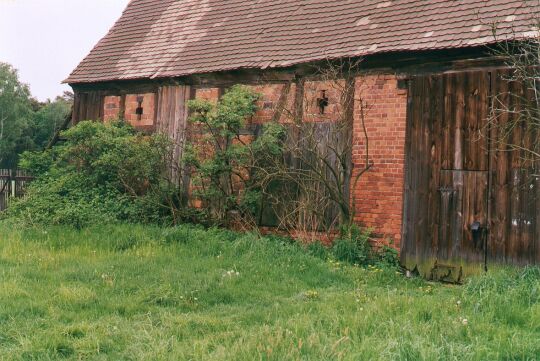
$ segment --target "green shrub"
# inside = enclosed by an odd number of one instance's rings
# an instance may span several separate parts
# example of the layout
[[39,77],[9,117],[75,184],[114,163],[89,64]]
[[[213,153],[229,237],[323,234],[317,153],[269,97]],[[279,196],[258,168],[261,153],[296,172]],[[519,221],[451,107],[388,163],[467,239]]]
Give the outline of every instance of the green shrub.
[[81,123],[62,134],[66,142],[46,152],[28,152],[23,154],[20,166],[36,175],[37,179],[30,185],[24,198],[16,202],[7,212],[7,216],[19,219],[27,224],[58,225],[65,224],[80,228],[92,223],[113,222],[162,222],[170,218],[170,209],[164,206],[165,200],[174,196],[176,190],[163,180],[167,168],[167,154],[169,143],[161,135],[146,136],[137,132],[131,127],[123,123],[106,124],[87,121]]
[[377,263],[381,266],[386,267],[397,268],[400,266],[399,255],[398,251],[395,248],[385,245],[377,252],[376,258],[377,256]]
[[362,231],[357,226],[353,226],[348,229],[342,231],[342,237],[334,242],[332,249],[332,254],[337,260],[362,265],[366,265],[371,261],[373,253],[369,241],[371,231],[369,230]]

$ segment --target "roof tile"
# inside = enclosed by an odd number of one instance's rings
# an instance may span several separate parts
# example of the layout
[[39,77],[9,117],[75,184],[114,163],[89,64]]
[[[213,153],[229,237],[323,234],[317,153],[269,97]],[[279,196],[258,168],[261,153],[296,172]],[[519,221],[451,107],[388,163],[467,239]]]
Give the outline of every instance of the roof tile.
[[124,79],[160,78],[245,68],[283,67],[327,58],[348,57],[395,51],[424,50],[484,45],[494,42],[491,25],[496,24],[500,36],[521,37],[531,33],[531,13],[539,11],[538,2],[530,0],[326,0],[131,0],[120,19],[65,81],[72,84]]

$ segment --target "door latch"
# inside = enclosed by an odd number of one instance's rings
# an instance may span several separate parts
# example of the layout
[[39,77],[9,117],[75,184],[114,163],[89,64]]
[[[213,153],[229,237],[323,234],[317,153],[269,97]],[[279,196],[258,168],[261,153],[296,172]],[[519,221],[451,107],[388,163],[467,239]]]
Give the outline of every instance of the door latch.
[[475,246],[477,249],[479,245],[483,247],[483,242],[484,228],[480,222],[476,221],[470,225],[473,241]]

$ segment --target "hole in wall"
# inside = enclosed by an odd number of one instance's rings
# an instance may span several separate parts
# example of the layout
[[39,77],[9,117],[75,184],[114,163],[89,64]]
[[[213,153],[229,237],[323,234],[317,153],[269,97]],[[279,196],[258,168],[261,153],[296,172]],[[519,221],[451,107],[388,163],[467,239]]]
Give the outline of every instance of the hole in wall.
[[317,102],[319,108],[319,112],[321,115],[325,113],[326,106],[327,108],[329,104],[329,99],[326,94],[326,90],[322,90],[319,99],[318,97]]
[[137,119],[140,121],[144,112],[144,110],[142,106],[143,100],[144,102],[144,97],[142,96],[138,96],[137,99],[138,107],[137,105],[136,111]]

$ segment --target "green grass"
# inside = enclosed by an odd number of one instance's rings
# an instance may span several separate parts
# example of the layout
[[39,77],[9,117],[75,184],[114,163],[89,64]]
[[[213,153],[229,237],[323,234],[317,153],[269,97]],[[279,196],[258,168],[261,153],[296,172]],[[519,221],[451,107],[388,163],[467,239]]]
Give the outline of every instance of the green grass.
[[63,228],[21,229],[0,223],[0,360],[359,360],[540,360],[540,270],[533,268],[522,270],[501,270],[472,280],[464,286],[434,284],[418,279],[407,279],[392,270],[364,269],[314,257],[298,246],[276,240],[260,239],[252,235],[237,235],[231,232],[183,227],[175,231],[145,226],[100,226],[80,231]]

